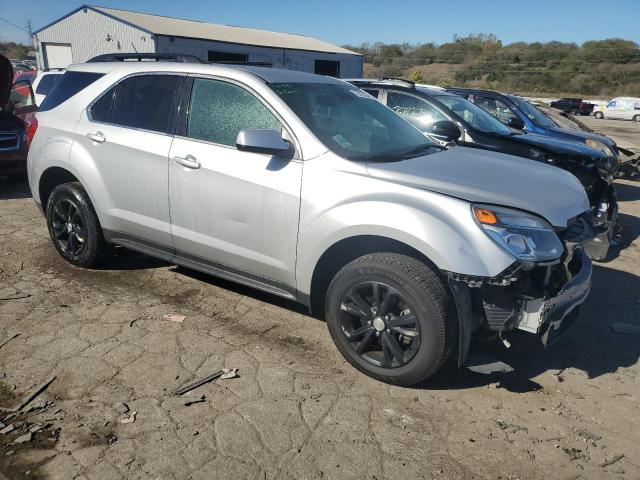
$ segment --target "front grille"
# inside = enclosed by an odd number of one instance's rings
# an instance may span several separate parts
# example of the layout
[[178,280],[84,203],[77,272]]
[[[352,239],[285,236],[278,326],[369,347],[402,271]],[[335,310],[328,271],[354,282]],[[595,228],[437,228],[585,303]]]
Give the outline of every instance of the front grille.
[[20,138],[19,134],[15,133],[0,133],[0,151],[8,151],[19,150],[20,146]]

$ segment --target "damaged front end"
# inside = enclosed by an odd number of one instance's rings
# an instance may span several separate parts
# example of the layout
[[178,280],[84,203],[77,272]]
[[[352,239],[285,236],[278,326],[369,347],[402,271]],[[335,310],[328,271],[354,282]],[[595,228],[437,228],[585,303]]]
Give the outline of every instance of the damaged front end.
[[588,256],[594,260],[599,261],[606,259],[617,232],[618,203],[614,180],[618,174],[620,166],[619,152],[615,151],[607,156],[586,158],[564,158],[561,166],[575,175],[584,187],[592,207],[593,219],[593,225],[596,230],[594,238],[585,245],[585,250]]
[[463,367],[466,363],[471,339],[474,335],[484,335],[492,333],[502,338],[504,333],[518,329],[537,335],[544,346],[548,346],[560,338],[579,316],[580,306],[589,295],[592,272],[592,263],[583,245],[592,240],[595,234],[591,211],[569,222],[569,227],[557,232],[564,248],[561,257],[553,261],[533,262],[517,261],[496,277],[476,277],[448,272],[448,281],[456,302],[458,317],[459,343],[458,365]]

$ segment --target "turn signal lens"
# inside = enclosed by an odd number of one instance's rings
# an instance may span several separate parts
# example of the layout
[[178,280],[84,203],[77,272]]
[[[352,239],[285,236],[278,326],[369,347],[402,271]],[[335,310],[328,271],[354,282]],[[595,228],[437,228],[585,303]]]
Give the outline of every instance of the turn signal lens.
[[498,220],[494,212],[483,208],[473,207],[473,211],[476,219],[482,224],[486,224],[493,225],[498,223]]

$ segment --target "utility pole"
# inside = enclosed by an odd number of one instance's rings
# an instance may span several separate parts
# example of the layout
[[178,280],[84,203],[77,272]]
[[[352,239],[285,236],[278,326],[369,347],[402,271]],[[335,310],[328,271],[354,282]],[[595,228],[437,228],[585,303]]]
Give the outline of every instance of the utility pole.
[[33,43],[32,42],[33,28],[33,23],[31,19],[27,19],[25,23],[27,34],[28,32],[29,38],[29,44]]

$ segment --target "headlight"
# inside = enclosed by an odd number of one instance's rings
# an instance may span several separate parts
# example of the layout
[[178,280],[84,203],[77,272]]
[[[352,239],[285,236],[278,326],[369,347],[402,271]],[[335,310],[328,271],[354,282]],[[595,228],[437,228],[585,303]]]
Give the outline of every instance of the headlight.
[[535,262],[556,260],[563,254],[564,247],[551,225],[542,218],[520,211],[495,206],[473,205],[472,212],[476,221],[492,240],[519,260],[525,262]]
[[608,146],[600,141],[589,138],[585,140],[586,145],[602,152],[606,155],[609,156],[615,156],[615,155],[612,149]]

